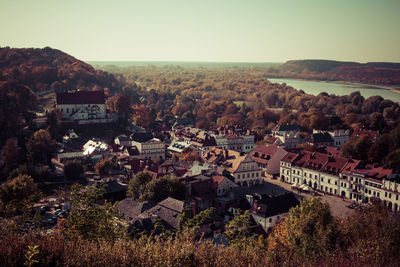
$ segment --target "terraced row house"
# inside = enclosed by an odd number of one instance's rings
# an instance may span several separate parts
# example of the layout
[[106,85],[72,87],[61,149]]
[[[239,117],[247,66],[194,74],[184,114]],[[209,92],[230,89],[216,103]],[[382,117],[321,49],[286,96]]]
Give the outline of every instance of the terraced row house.
[[374,198],[380,199],[390,208],[395,211],[400,211],[400,190],[399,175],[394,173],[391,169],[386,169],[368,164],[358,160],[348,159],[317,152],[304,151],[300,153],[293,153],[289,152],[280,160],[280,176],[281,180],[294,185],[300,185],[304,184],[318,191],[343,197],[356,201],[369,202]]

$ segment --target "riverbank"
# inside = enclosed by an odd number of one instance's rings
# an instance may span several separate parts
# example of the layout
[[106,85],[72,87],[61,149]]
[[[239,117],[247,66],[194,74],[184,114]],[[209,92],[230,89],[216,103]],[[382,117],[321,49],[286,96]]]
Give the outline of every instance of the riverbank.
[[323,92],[328,94],[332,94],[340,96],[348,95],[353,92],[358,91],[365,98],[373,96],[380,96],[387,99],[400,103],[400,92],[399,88],[395,87],[384,86],[380,86],[372,84],[366,84],[343,82],[320,81],[314,80],[288,79],[267,78],[270,82],[275,83],[284,83],[287,85],[299,90],[303,90],[305,93],[314,95],[316,96]]

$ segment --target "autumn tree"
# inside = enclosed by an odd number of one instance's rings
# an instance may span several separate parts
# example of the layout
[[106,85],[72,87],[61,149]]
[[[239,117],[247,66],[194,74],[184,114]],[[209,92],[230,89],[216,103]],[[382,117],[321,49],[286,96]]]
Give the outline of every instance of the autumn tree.
[[51,161],[52,156],[53,156],[57,149],[56,142],[52,139],[50,134],[48,130],[42,130],[44,129],[34,132],[33,136],[27,141],[28,159],[33,163],[43,163],[49,165],[47,166],[52,166]]
[[94,167],[96,174],[101,175],[105,175],[109,174],[110,169],[114,167],[114,163],[113,162],[110,158],[106,157],[104,157],[97,162]]
[[3,147],[1,151],[1,158],[4,163],[4,168],[3,170],[5,174],[9,174],[8,173],[12,168],[16,166],[17,163],[18,151],[15,140],[14,138],[10,138]]
[[136,124],[147,129],[154,123],[154,119],[152,115],[151,110],[146,106],[142,104],[140,105],[136,105],[132,106],[132,115],[131,117],[135,124]]
[[56,139],[61,129],[61,125],[62,113],[57,109],[52,109],[47,115],[47,121],[46,119],[47,128],[50,133],[52,137],[52,138]]
[[341,148],[342,153],[344,157],[349,157],[357,159],[364,160],[368,159],[368,153],[372,144],[368,136],[364,135],[358,138],[354,139],[353,138],[346,142]]
[[112,112],[114,112],[119,115],[120,119],[120,120],[125,127],[127,122],[129,115],[131,111],[131,105],[130,98],[120,93],[118,93],[112,97],[107,100],[107,107],[109,107]]
[[2,184],[0,188],[0,195],[1,205],[0,209],[4,212],[5,215],[9,216],[24,212],[36,201],[40,198],[40,192],[37,187],[32,178],[28,175],[22,174]]
[[345,235],[344,244],[350,258],[361,259],[370,265],[381,266],[389,266],[398,264],[398,252],[400,249],[400,213],[394,213],[388,210],[386,206],[381,201],[373,201],[372,205],[369,205],[363,209],[357,210],[351,215],[349,217],[342,228]]
[[288,217],[282,222],[276,226],[271,234],[268,238],[268,250],[274,262],[279,265],[285,262],[291,266],[295,262],[302,262],[307,265],[307,261],[312,262],[320,256],[327,252],[335,250],[338,246],[339,242],[342,237],[340,230],[338,221],[331,215],[329,204],[321,202],[319,198],[314,197],[303,199],[299,206],[290,209]]
[[73,181],[80,181],[84,173],[84,166],[80,160],[69,160],[64,163],[64,175],[66,180]]

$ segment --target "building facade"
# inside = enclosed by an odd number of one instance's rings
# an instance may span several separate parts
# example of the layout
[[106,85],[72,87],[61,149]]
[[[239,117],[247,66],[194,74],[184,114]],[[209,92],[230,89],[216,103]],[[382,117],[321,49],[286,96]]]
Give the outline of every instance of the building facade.
[[56,98],[56,106],[62,113],[63,119],[76,120],[105,119],[107,117],[106,110],[105,97],[103,91],[78,91],[72,92],[57,93]]

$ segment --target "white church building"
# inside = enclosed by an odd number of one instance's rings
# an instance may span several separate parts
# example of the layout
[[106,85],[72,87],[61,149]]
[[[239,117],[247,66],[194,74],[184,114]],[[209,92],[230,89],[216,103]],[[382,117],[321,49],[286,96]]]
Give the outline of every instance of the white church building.
[[107,117],[105,100],[104,91],[77,91],[75,92],[71,92],[57,93],[56,98],[56,106],[62,113],[64,119],[75,120],[89,120],[104,119]]

